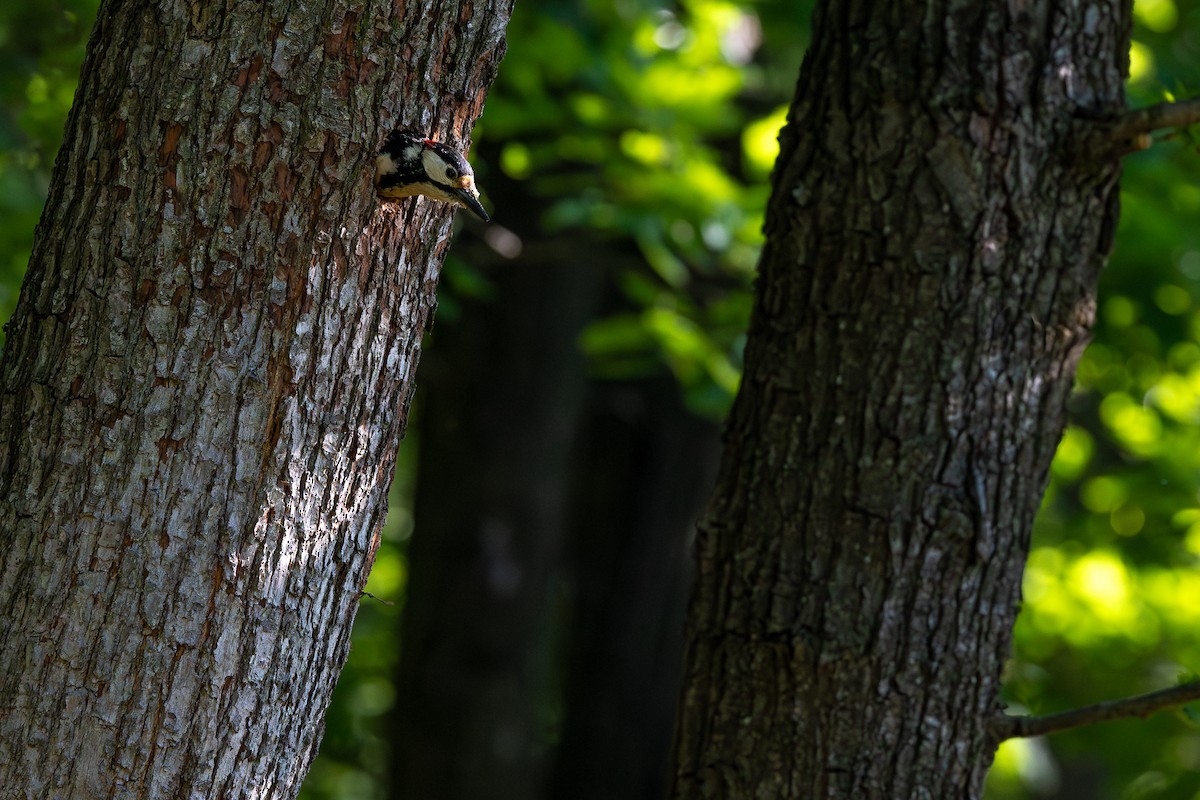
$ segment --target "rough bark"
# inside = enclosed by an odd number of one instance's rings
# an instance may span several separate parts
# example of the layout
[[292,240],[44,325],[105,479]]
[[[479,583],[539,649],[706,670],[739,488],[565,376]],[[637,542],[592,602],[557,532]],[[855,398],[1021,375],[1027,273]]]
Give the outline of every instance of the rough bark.
[[742,387],[726,429],[726,448],[717,489],[699,529],[697,584],[689,612],[685,686],[677,727],[675,798],[977,797],[995,743],[987,734],[1016,611],[1029,531],[1061,431],[1075,363],[1089,333],[1095,284],[1116,224],[1117,161],[1081,149],[1088,120],[1121,109],[1130,17],[1124,0],[928,4],[918,8],[866,0],[820,3],[814,17],[814,39],[781,140]]
[[450,223],[450,208],[419,199],[383,208],[370,188],[374,149],[398,121],[450,139],[468,135],[502,52],[508,1],[437,3],[161,3],[112,0],[101,7],[18,308],[9,325],[0,381],[0,780],[6,798],[287,798],[295,795],[319,739],[322,715],[348,647],[349,629],[374,548]]

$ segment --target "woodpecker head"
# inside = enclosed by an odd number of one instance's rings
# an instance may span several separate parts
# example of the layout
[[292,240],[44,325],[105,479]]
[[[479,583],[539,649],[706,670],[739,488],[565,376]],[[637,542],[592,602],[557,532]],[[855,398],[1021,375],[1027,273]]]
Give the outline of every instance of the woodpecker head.
[[376,160],[375,185],[379,196],[386,198],[403,198],[418,194],[465,207],[486,222],[489,218],[479,199],[479,194],[474,184],[473,170],[463,155],[448,145],[425,138],[410,130],[396,130],[388,135]]

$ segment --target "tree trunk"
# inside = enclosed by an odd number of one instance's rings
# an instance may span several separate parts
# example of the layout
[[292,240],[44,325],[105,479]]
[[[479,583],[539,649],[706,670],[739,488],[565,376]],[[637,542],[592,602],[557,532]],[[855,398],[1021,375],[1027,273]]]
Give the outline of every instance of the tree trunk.
[[994,745],[987,734],[1016,612],[1029,531],[1064,422],[1064,405],[1092,317],[1094,288],[1116,224],[1117,159],[1088,147],[1085,119],[1122,109],[1130,19],[1128,3],[1111,1],[941,4],[910,9],[875,1],[827,2],[815,11],[813,42],[781,140],[742,387],[726,429],[726,449],[715,495],[699,528],[697,584],[689,611],[686,674],[676,742],[675,798],[977,797]]
[[167,4],[111,0],[101,8],[0,371],[0,781],[8,798],[283,798],[295,796],[320,737],[322,715],[347,650],[351,622],[372,555],[452,216],[448,207],[419,199],[381,208],[370,183],[374,149],[398,121],[446,138],[466,137],[501,56],[510,2],[259,4]]

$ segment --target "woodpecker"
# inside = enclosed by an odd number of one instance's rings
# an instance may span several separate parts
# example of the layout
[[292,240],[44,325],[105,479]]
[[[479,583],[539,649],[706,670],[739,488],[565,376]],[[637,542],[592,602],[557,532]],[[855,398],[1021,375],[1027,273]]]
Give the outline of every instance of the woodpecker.
[[391,199],[422,195],[464,207],[486,222],[490,219],[479,200],[479,194],[474,184],[473,170],[463,155],[450,146],[424,137],[414,131],[397,129],[388,135],[376,160],[375,184],[378,196]]

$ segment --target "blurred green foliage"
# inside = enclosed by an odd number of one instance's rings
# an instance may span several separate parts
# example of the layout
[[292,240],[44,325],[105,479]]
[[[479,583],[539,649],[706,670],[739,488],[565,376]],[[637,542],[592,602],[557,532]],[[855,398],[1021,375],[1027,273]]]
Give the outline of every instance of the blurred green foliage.
[[[625,310],[595,320],[581,339],[598,375],[619,377],[669,369],[696,414],[720,415],[735,391],[770,165],[806,38],[811,3],[690,1],[668,4],[639,0],[559,2],[518,2],[507,57],[475,137],[495,155],[477,164],[486,191],[488,173],[517,183],[536,203],[536,219],[500,219],[526,235],[580,231],[630,248],[633,263],[615,276]],[[1071,416],[1036,528],[1005,697],[1013,712],[1046,713],[1167,685],[1200,672],[1200,229],[1200,158],[1193,137],[1180,135],[1128,159],[1116,251],[1102,281],[1095,340],[1080,365]],[[0,6],[0,321],[11,313],[96,5],[93,0],[29,4],[10,1]],[[1000,749],[989,782],[989,797],[1193,798],[1200,794],[1200,737],[1194,709],[1143,720],[1112,723],[1041,740],[1009,742]],[[394,606],[366,599],[358,617],[352,653],[330,711],[322,753],[303,792],[308,800],[378,798],[387,747],[382,722],[394,696],[395,635],[405,584],[403,544],[412,526],[407,503],[417,442],[411,435],[403,449],[388,527],[368,591]],[[1137,0],[1129,98],[1135,106],[1196,94],[1200,59],[1200,0]],[[444,307],[452,308],[453,292],[487,296],[486,280],[460,268],[448,271]]]
[[[677,4],[629,0],[618,3],[594,0],[575,3],[535,2],[518,4],[509,31],[509,50],[475,138],[501,143],[497,167],[507,178],[525,183],[524,192],[546,200],[538,225],[545,234],[578,228],[592,238],[619,240],[636,249],[640,262],[615,278],[629,301],[629,311],[597,320],[581,339],[598,375],[615,378],[639,375],[663,365],[676,376],[691,410],[718,418],[725,412],[738,383],[741,343],[750,307],[749,287],[759,247],[769,171],[778,149],[777,138],[801,58],[811,4],[785,10],[778,4],[739,4],[723,0],[685,0]],[[762,45],[771,35],[781,40],[778,48]]]
[[86,39],[95,17],[99,0],[59,0],[43,3],[8,2],[0,2],[0,321],[6,320],[15,306],[18,290],[31,251],[34,228],[44,203],[53,161],[62,137],[63,126],[73,98]]

